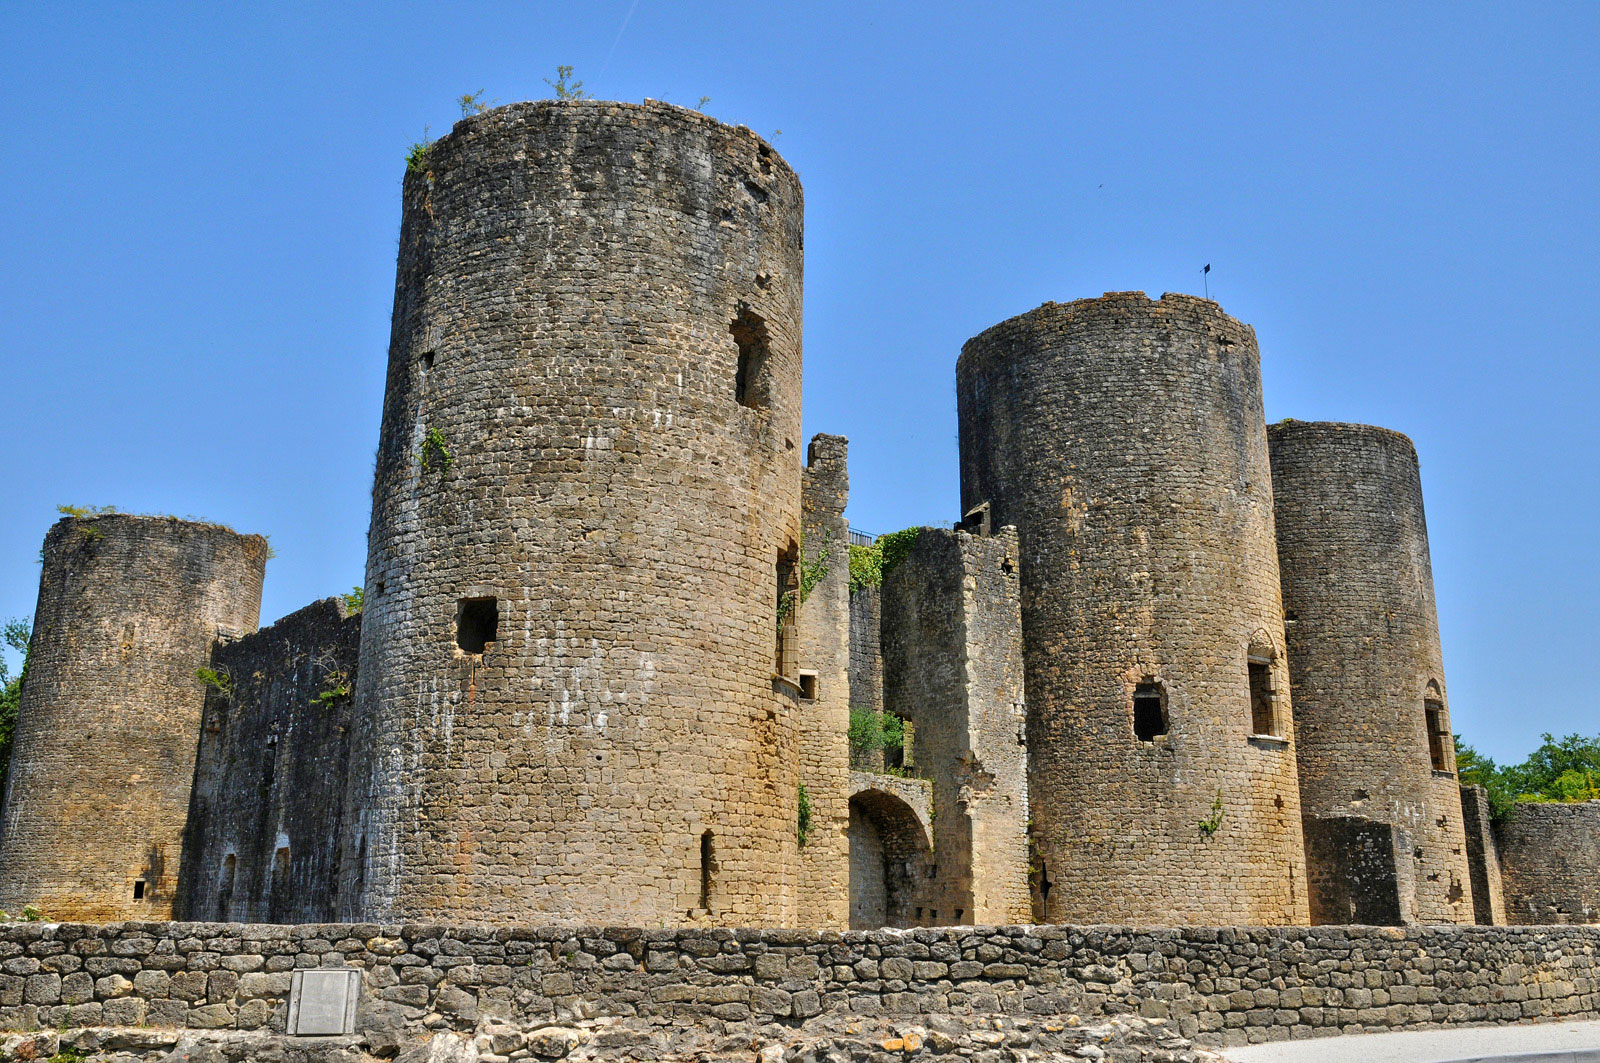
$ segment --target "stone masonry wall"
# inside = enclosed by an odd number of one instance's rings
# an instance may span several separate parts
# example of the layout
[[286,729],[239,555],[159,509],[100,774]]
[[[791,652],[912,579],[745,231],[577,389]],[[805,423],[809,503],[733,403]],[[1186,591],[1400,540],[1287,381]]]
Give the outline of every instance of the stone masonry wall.
[[825,568],[799,609],[799,666],[803,677],[800,702],[800,777],[812,810],[807,840],[800,850],[801,878],[797,903],[796,926],[843,929],[849,922],[849,754],[850,658],[849,527],[843,513],[848,500],[847,441],[844,437],[818,434],[811,439],[803,475],[802,510],[806,564]]
[[885,574],[882,599],[885,709],[914,723],[914,764],[933,783],[935,875],[919,892],[926,925],[1024,923],[1032,915],[1028,889],[1028,805],[1022,639],[1016,569],[1016,529],[1005,528],[991,538],[924,527],[906,557]]
[[1600,1015],[1600,930],[1591,927],[1170,929],[1068,926],[941,928],[859,933],[699,929],[489,928],[344,924],[288,927],[184,923],[129,923],[100,925],[20,924],[0,928],[0,1027],[15,1029],[97,1026],[283,1029],[292,969],[353,964],[366,972],[357,1023],[370,1040],[398,1041],[439,1029],[472,1030],[480,1018],[657,1017],[704,1024],[804,1020],[827,1012],[866,1018],[995,1012],[1038,1019],[1071,1014],[1086,1019],[1135,1012],[1207,1041],[1230,1043],[1372,1030]]
[[33,904],[52,917],[92,920],[171,917],[206,687],[196,676],[218,639],[242,636],[256,628],[267,550],[267,540],[216,525],[163,517],[111,514],[59,520],[46,535],[28,678],[20,704],[0,835],[0,907],[13,912]]
[[[1395,431],[1364,425],[1283,421],[1268,428],[1277,536],[1294,703],[1301,799],[1307,817],[1354,818],[1392,823],[1411,856],[1414,891],[1398,898],[1404,921],[1473,923],[1474,909],[1449,717],[1419,465],[1412,441]],[[1347,863],[1332,852],[1328,874]]]
[[[984,331],[964,345],[957,367],[963,513],[989,503],[991,524],[1018,528],[1028,706],[1029,794],[1046,921],[1123,921],[1166,924],[1296,924],[1308,921],[1298,784],[1258,351],[1254,331],[1203,298],[1123,292],[1064,304],[1050,303]],[[1263,736],[1254,724],[1249,664],[1259,656],[1271,671],[1274,730]],[[1155,723],[1142,734],[1135,717]]]
[[1600,923],[1600,800],[1580,803],[1519,803],[1507,821],[1496,825],[1495,831],[1502,876],[1506,920],[1511,924]]
[[376,471],[340,890],[342,916],[785,926],[796,919],[799,706],[778,664],[780,582],[801,540],[801,398],[802,194],[797,176],[761,137],[687,109],[654,102],[547,101],[514,104],[462,119],[405,178],[391,346]]
[[340,823],[360,634],[360,614],[348,615],[343,598],[330,598],[313,603],[244,638],[219,646],[212,666],[232,679],[231,693],[208,691],[196,765],[176,909],[183,918],[256,923],[316,923],[336,918]]
[[1486,790],[1480,785],[1462,785],[1460,790],[1475,921],[1479,925],[1503,925],[1507,923],[1500,862]]
[[880,635],[881,586],[865,586],[850,592],[850,704],[855,710],[879,714],[883,707],[882,668]]

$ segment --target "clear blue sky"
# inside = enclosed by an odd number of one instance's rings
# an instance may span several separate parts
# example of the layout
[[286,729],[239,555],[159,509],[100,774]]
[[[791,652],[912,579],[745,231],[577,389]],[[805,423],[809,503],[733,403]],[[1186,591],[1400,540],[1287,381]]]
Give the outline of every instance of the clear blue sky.
[[1212,295],[1260,336],[1268,416],[1374,422],[1411,434],[1421,454],[1454,727],[1495,757],[1521,759],[1542,730],[1600,732],[1591,680],[1600,646],[1600,561],[1596,561],[1600,268],[1600,4],[1055,4],[688,3],[645,0],[470,4],[7,4],[0,18],[7,230],[0,246],[0,421],[5,427],[0,619],[33,611],[39,545],[61,502],[200,515],[272,537],[263,620],[360,582],[388,335],[404,150],[425,130],[448,131],[463,91],[506,102],[549,94],[542,80],[567,63],[598,97],[685,103],[768,136],[802,176],[807,196],[805,429],[851,437],[852,521],[874,532],[955,518],[958,504],[953,364],[964,339],[1036,304],[1126,289],[1198,292],[1207,261]]

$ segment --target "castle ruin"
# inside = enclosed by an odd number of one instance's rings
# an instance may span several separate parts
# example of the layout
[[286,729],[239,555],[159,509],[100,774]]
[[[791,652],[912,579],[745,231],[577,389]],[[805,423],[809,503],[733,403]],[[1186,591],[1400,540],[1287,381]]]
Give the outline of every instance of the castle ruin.
[[[1256,335],[1207,299],[1125,293],[1039,307],[970,339],[956,364],[962,509],[958,525],[904,535],[880,582],[851,586],[846,439],[819,434],[801,452],[802,191],[794,171],[756,134],[671,105],[543,101],[466,117],[406,174],[393,325],[361,612],[320,601],[257,631],[265,541],[208,524],[121,515],[67,517],[51,529],[0,837],[0,906],[80,920],[385,921],[841,928],[1033,922],[1205,924],[1600,922],[1593,806],[1540,806],[1496,837],[1478,793],[1457,786],[1416,453],[1403,435],[1367,426],[1264,422]],[[905,727],[898,753],[851,747],[852,718],[889,718]]]

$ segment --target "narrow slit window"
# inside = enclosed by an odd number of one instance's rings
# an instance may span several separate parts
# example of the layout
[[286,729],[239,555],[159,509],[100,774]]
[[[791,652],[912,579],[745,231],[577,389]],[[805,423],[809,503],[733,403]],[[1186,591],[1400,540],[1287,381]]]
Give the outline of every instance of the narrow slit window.
[[764,408],[770,405],[770,339],[764,318],[747,308],[742,308],[729,327],[737,349],[737,359],[735,379],[735,396],[740,405],[755,408]]
[[465,654],[484,654],[487,645],[497,640],[498,618],[497,598],[492,597],[463,599],[459,600],[456,621],[456,643]]
[[700,889],[699,908],[710,913],[713,884],[714,858],[714,848],[713,831],[707,830],[700,837]]
[[142,879],[137,879],[133,884],[133,899],[138,900],[144,899],[146,890],[146,882]]
[[1252,657],[1247,664],[1252,727],[1252,734],[1275,736],[1279,734],[1275,704],[1275,694],[1270,661]]
[[798,547],[791,545],[789,549],[778,553],[775,569],[775,584],[777,623],[774,673],[780,677],[793,678],[798,656],[798,636],[797,615],[800,603]]
[[1133,719],[1135,735],[1140,742],[1153,742],[1156,737],[1170,732],[1164,694],[1160,683],[1148,682],[1137,685],[1133,697]]
[[283,896],[287,889],[290,869],[290,851],[288,847],[280,847],[275,850],[271,876],[271,890],[274,900]]
[[1448,754],[1448,736],[1444,721],[1444,707],[1442,701],[1428,700],[1425,703],[1425,718],[1428,735],[1430,758],[1433,770],[1437,771],[1448,772],[1453,770]]

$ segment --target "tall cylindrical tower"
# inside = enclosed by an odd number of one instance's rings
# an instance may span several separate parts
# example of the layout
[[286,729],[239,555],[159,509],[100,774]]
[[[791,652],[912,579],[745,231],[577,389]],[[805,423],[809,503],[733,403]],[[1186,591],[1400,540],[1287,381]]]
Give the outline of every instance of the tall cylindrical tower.
[[[1418,460],[1410,439],[1391,430],[1363,425],[1283,421],[1269,429],[1277,534],[1295,706],[1302,802],[1310,832],[1313,820],[1355,818],[1386,823],[1405,833],[1396,848],[1402,884],[1414,876],[1415,894],[1399,897],[1398,914],[1403,921],[1472,923],[1473,915],[1462,808],[1455,769]],[[1315,921],[1349,922],[1349,911],[1324,912],[1312,905]],[[1307,844],[1315,865],[1319,846]]]
[[341,893],[347,916],[612,923],[773,925],[793,920],[797,874],[798,725],[794,626],[801,506],[802,191],[793,170],[755,134],[671,105],[551,101],[507,106],[462,121],[407,172],[387,386],[374,493]]
[[1102,298],[1046,305],[984,331],[964,346],[957,368],[963,506],[969,511],[988,503],[991,523],[1019,529],[1036,912],[1043,921],[1172,924],[1299,924],[1308,918],[1266,438],[1255,335],[1211,302],[1190,296],[1112,293]]
[[215,525],[161,517],[103,515],[59,520],[47,534],[26,682],[22,693],[0,833],[0,907],[13,912],[31,903],[51,919],[91,921],[170,919],[206,688],[195,672],[208,664],[216,638],[251,633],[257,626],[267,547],[266,539]]

